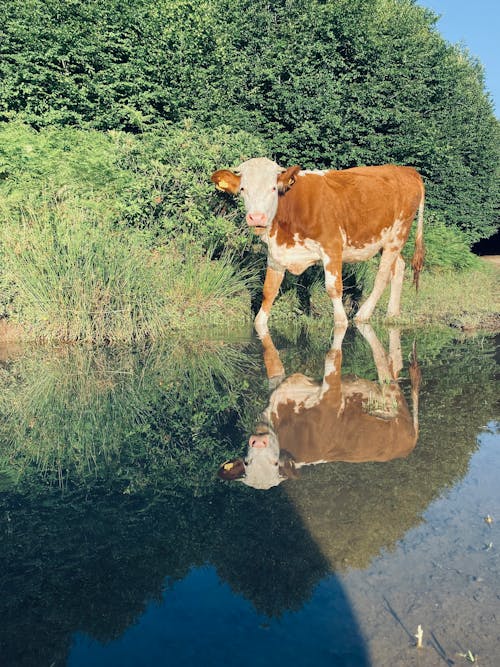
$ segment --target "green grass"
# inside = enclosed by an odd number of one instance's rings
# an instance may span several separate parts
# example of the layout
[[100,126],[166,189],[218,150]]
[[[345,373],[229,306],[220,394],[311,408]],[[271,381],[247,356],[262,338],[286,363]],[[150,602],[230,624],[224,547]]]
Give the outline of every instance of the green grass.
[[[500,270],[474,257],[470,264],[475,268],[460,270],[445,268],[425,269],[421,276],[419,291],[414,290],[410,269],[406,273],[401,302],[401,317],[389,321],[394,324],[407,327],[441,326],[469,330],[477,329],[500,330]],[[308,312],[302,307],[294,290],[288,290],[279,297],[272,309],[269,324],[272,332],[294,343],[304,334],[310,341],[317,336],[331,336],[333,329],[333,307],[322,283],[318,281],[309,287],[310,302]],[[389,295],[388,288],[382,296],[372,318],[373,323],[389,322],[385,316]],[[369,292],[373,281],[375,264],[365,263],[362,301]],[[357,306],[352,293],[348,289],[344,294],[344,303],[349,319],[355,316]]]
[[[477,268],[460,271],[440,270],[426,271],[422,274],[419,291],[415,293],[408,275],[403,288],[401,317],[397,321],[404,325],[438,325],[451,326],[462,329],[500,329],[500,270],[481,261]],[[382,316],[388,295],[383,296],[376,312]]]
[[2,230],[3,273],[0,279],[10,297],[5,307],[10,321],[21,324],[26,338],[42,340],[79,341],[98,344],[135,341],[147,338],[158,339],[172,331],[227,324],[231,319],[239,322],[250,319],[250,298],[248,289],[252,281],[250,271],[238,271],[227,256],[214,261],[197,249],[183,251],[171,244],[152,248],[147,234],[138,230],[119,231],[101,224],[90,209],[78,208],[78,201],[69,201],[24,212],[22,224],[5,224]]

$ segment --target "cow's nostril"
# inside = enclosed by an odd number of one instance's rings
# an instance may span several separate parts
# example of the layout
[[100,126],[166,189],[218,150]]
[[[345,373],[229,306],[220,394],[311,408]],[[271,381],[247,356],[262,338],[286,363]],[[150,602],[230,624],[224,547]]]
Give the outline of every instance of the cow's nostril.
[[260,212],[256,212],[254,213],[248,213],[246,217],[247,223],[252,226],[265,226],[267,221],[267,214]]

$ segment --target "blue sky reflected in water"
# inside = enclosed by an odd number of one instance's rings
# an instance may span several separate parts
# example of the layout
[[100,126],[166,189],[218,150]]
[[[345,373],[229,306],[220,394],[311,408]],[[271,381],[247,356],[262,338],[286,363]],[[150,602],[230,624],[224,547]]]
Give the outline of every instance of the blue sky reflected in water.
[[303,667],[328,665],[362,667],[369,664],[356,624],[337,578],[333,576],[325,579],[317,586],[311,600],[298,612],[286,613],[279,619],[271,619],[255,612],[251,604],[240,596],[233,594],[229,586],[221,582],[214,568],[208,566],[191,570],[186,578],[165,592],[161,603],[150,603],[141,618],[117,640],[107,644],[102,644],[81,634],[76,635],[67,667],[101,666],[118,665],[125,667],[161,665],[198,665],[211,666],[236,665],[252,667],[259,664],[288,665]]

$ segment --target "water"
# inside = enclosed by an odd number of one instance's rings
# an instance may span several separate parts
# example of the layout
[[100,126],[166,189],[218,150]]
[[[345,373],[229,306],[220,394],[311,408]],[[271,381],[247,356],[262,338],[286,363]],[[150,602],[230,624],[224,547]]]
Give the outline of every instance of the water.
[[[140,350],[24,349],[0,351],[0,562],[0,664],[9,666],[270,665],[388,666],[466,664],[468,652],[482,665],[500,665],[500,510],[496,338],[464,337],[452,332],[419,334],[416,348],[419,370],[409,371],[415,334],[353,329],[329,351],[329,335],[314,335],[291,342],[289,334],[270,341],[217,339]],[[268,422],[282,449],[266,463],[250,460],[274,448],[247,450],[248,438],[269,406],[276,416]],[[245,483],[219,479],[237,472],[240,458],[248,462]],[[423,628],[423,648],[415,648],[417,625]],[[390,380],[402,363],[398,385]]]

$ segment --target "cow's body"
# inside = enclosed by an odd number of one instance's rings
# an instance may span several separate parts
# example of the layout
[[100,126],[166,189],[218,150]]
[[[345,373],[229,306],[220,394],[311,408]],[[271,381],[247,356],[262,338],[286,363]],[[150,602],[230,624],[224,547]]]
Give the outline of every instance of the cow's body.
[[[378,382],[352,377],[341,378],[341,336],[337,335],[332,348],[326,356],[323,381],[317,382],[301,374],[295,374],[283,380],[273,392],[250,440],[246,458],[227,462],[221,469],[221,477],[228,479],[239,479],[256,488],[268,488],[295,474],[297,469],[305,465],[339,461],[349,462],[384,461],[407,456],[415,446],[418,434],[418,368],[415,363],[411,368],[414,413],[412,418],[403,394],[397,382],[397,375],[401,366],[401,358],[398,331],[391,332],[391,351],[387,356],[370,326],[362,324],[359,328],[371,347],[379,376]],[[283,367],[268,333],[263,339],[265,365],[270,378],[283,376]]]
[[325,273],[325,286],[333,301],[335,324],[344,325],[347,319],[342,303],[342,262],[366,261],[382,250],[382,257],[372,293],[358,311],[356,318],[360,323],[370,317],[387,283],[391,281],[391,295],[388,308],[388,316],[398,316],[404,265],[400,252],[408,237],[415,214],[419,211],[415,254],[412,262],[416,282],[423,262],[423,243],[422,239],[424,188],[421,177],[413,168],[392,165],[353,168],[341,171],[309,172],[294,166],[285,170],[266,158],[256,158],[241,164],[236,173],[225,170],[216,171],[212,177],[218,188],[234,194],[242,193],[247,211],[247,222],[268,246],[268,268],[264,285],[263,302],[256,320],[256,328],[262,336],[266,333],[269,312],[286,270],[298,275],[314,264],[322,263]]

